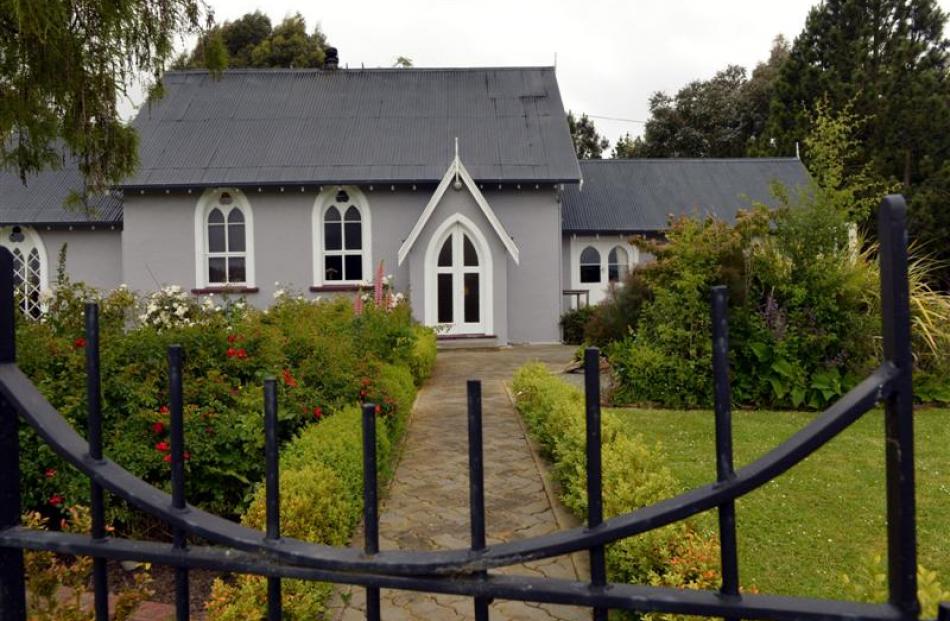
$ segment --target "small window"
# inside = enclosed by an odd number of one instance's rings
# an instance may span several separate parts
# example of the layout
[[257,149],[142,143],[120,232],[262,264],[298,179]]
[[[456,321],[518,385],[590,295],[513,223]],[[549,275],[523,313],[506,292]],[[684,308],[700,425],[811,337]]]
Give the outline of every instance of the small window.
[[581,252],[580,259],[580,283],[597,283],[601,282],[601,259],[600,254],[594,247],[588,246]]
[[608,281],[614,283],[622,282],[625,278],[629,271],[629,254],[622,246],[616,246],[610,250],[608,257]]

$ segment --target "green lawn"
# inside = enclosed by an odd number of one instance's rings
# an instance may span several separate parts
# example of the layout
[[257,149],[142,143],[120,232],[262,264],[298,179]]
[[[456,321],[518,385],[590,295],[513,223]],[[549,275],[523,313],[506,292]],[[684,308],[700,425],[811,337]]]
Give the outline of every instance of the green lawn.
[[[859,574],[855,569],[876,553],[885,553],[885,516],[883,430],[883,412],[871,411],[845,432],[789,472],[737,502],[737,515],[742,585],[753,584],[763,592],[824,597],[842,597],[842,573]],[[916,413],[916,460],[919,555],[920,563],[937,572],[945,588],[950,588],[950,409],[927,409]],[[618,409],[613,411],[629,424],[630,431],[662,443],[672,469],[686,489],[715,480],[713,414],[708,411],[687,411]],[[734,413],[735,462],[738,468],[758,458],[813,419],[813,413],[741,411]],[[704,525],[716,529],[714,514],[703,515]]]

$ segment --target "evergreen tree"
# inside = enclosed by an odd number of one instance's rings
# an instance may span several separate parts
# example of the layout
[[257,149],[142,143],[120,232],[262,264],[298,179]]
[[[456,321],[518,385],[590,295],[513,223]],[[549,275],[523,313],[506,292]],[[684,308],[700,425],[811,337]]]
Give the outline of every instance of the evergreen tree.
[[640,137],[633,138],[629,132],[619,138],[616,142],[611,153],[611,158],[616,159],[629,159],[638,157],[638,153],[642,150],[642,141]]
[[865,160],[875,162],[881,172],[900,180],[907,189],[938,168],[950,142],[950,91],[948,41],[942,33],[947,16],[933,0],[826,0],[811,10],[803,32],[796,39],[782,68],[771,105],[767,134],[774,153],[787,154],[794,152],[795,144],[807,135],[817,102],[826,96],[830,109],[842,110],[850,104],[855,114],[868,120],[860,137]]
[[573,112],[569,111],[567,117],[568,125],[578,159],[601,159],[603,153],[609,146],[609,141],[598,133],[593,122],[586,114],[582,114],[579,119],[575,118]]

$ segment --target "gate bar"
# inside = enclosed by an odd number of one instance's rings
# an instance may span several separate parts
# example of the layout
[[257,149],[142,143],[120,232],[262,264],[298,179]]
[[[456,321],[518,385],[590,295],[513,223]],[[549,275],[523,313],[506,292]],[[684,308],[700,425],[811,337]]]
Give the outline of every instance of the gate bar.
[[[99,308],[96,302],[86,302],[84,308],[87,405],[87,418],[89,453],[90,458],[98,463],[102,461],[102,444],[101,373],[99,327]],[[107,564],[105,558],[93,557],[93,566],[94,613],[96,621],[109,621]],[[95,480],[90,478],[91,537],[97,540],[105,540],[104,490]]]
[[[733,439],[731,409],[731,393],[729,377],[728,291],[724,285],[712,287],[711,297],[713,354],[715,429],[717,480],[722,483],[735,478],[733,456]],[[730,500],[718,506],[718,513],[722,580],[720,592],[727,597],[739,597],[739,580],[735,507],[735,500]]]
[[918,617],[920,608],[917,596],[917,580],[913,422],[912,362],[907,254],[906,206],[902,196],[893,194],[883,198],[879,212],[880,267],[883,342],[885,359],[897,368],[898,376],[891,381],[892,389],[885,399],[886,476],[889,602],[909,615]]
[[[184,512],[186,508],[184,481],[184,432],[182,382],[182,347],[176,344],[168,348],[169,374],[169,397],[170,415],[172,506],[174,510]],[[176,621],[187,621],[190,615],[189,578],[189,568],[181,566],[175,569],[175,592]],[[173,545],[176,550],[186,549],[186,532],[177,526],[173,531]]]
[[[364,551],[369,557],[379,552],[378,511],[377,466],[376,417],[376,405],[371,403],[364,403],[362,407],[364,503]],[[376,586],[367,586],[366,591],[366,617],[368,621],[380,621],[380,589]]]
[[[468,380],[467,385],[469,463],[470,512],[471,528],[471,548],[475,553],[484,550],[486,545],[483,442],[482,425],[482,388],[480,380]],[[489,621],[489,599],[477,596],[474,600],[474,612],[476,621]],[[487,577],[487,571],[473,573],[474,577]]]
[[[21,509],[18,422],[18,412],[6,399],[0,398],[0,530],[20,525]],[[0,553],[0,621],[26,621],[26,592],[24,570],[24,554],[21,548],[1,548]],[[12,254],[5,248],[0,248],[0,363],[15,363],[15,285]]]
[[[275,377],[265,377],[264,382],[264,419],[265,441],[265,476],[266,538],[272,541],[280,540],[279,483],[279,453],[277,391]],[[281,579],[277,577],[267,577],[267,599],[268,621],[281,621],[282,615]]]
[[[598,527],[603,521],[602,482],[602,446],[600,396],[600,350],[591,346],[585,350],[585,395],[587,492],[588,510],[588,528]],[[607,580],[606,571],[605,548],[602,544],[589,548],[591,585],[595,587],[605,587]],[[607,621],[608,609],[601,607],[597,607],[592,610],[592,621]]]

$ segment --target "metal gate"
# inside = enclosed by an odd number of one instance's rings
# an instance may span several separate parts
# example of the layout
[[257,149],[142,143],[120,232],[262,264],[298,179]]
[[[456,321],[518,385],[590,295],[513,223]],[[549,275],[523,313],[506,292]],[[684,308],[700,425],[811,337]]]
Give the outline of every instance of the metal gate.
[[[96,304],[86,305],[88,440],[79,435],[45,399],[16,365],[12,256],[0,250],[0,620],[26,619],[23,549],[92,556],[96,619],[107,620],[106,559],[139,561],[174,566],[176,573],[176,608],[178,620],[188,619],[188,571],[196,568],[266,576],[268,580],[268,620],[281,619],[281,578],[291,578],[360,585],[367,589],[367,619],[380,619],[379,588],[472,596],[475,618],[488,619],[490,600],[499,599],[590,607],[594,619],[605,619],[609,609],[723,617],[727,619],[911,621],[918,618],[909,296],[907,276],[906,206],[902,197],[892,194],[881,205],[879,223],[884,360],[876,370],[794,436],[758,460],[735,472],[733,467],[725,287],[712,290],[717,481],[656,504],[604,521],[602,517],[598,351],[586,351],[586,381],[588,525],[553,534],[486,546],[480,383],[468,382],[471,548],[445,551],[379,551],[374,405],[363,405],[365,543],[362,552],[280,537],[279,514],[276,381],[264,380],[263,398],[266,463],[266,532],[255,531],[187,504],[184,492],[184,457],[181,348],[173,345],[168,352],[171,429],[171,496],[145,483],[102,455],[98,317]],[[889,602],[877,604],[758,594],[739,594],[735,500],[769,482],[816,451],[880,401],[885,406],[887,525]],[[608,583],[603,546],[676,522],[710,509],[718,509],[722,578],[718,592]],[[17,428],[22,418],[59,454],[91,480],[92,531],[88,536],[21,527]],[[171,544],[105,537],[104,494],[106,490],[172,527],[175,537]],[[587,550],[591,563],[591,582],[494,574],[491,569]],[[950,603],[940,605],[939,621],[950,621]],[[204,540],[209,545],[187,545],[187,538]]]

